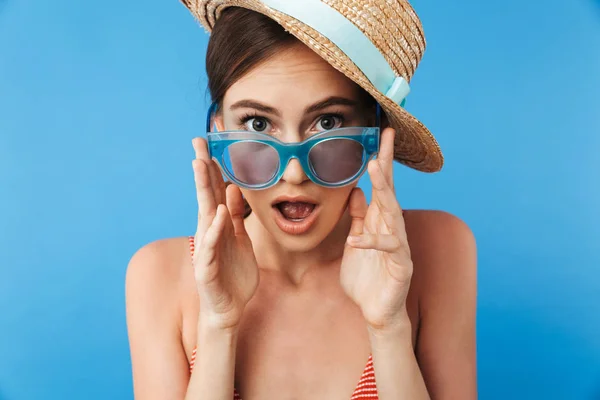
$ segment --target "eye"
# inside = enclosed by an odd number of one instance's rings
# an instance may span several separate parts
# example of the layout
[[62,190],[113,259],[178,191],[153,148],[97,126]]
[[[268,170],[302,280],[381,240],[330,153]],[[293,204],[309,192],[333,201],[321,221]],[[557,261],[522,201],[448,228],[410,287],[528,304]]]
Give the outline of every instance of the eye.
[[257,132],[265,132],[269,130],[269,123],[267,119],[263,117],[249,117],[242,121],[243,125],[246,130]]
[[339,127],[343,124],[343,120],[342,116],[336,115],[325,115],[320,118],[316,123],[315,128],[320,131],[323,130],[330,130]]

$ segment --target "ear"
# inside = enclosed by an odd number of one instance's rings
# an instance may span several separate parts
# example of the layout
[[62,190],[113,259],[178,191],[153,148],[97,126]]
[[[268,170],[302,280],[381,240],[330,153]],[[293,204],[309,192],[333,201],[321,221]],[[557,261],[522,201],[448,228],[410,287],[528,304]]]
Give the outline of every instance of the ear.
[[219,108],[215,113],[212,118],[211,125],[211,129],[215,129],[220,132],[225,130],[224,121],[223,115],[221,110]]

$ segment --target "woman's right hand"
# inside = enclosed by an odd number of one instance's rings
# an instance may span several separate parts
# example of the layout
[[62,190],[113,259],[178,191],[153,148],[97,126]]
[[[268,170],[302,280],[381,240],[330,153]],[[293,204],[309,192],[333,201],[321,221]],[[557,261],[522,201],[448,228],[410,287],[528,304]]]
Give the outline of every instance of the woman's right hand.
[[218,166],[209,156],[207,142],[201,138],[195,138],[192,142],[196,155],[193,166],[199,212],[193,259],[197,287],[200,299],[200,316],[199,323],[206,327],[220,329],[230,329],[238,327],[245,307],[255,292],[259,282],[259,272],[251,241],[244,227],[244,204],[240,188],[231,184],[226,186]]

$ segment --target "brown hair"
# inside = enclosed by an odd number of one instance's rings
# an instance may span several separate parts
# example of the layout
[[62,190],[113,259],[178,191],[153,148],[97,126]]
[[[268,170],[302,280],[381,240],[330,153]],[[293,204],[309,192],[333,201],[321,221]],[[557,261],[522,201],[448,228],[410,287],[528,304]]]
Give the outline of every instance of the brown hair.
[[256,66],[285,48],[295,43],[300,43],[295,37],[285,31],[281,25],[264,15],[254,11],[238,7],[229,7],[222,12],[212,31],[208,45],[206,57],[206,67],[208,79],[208,86],[212,100],[220,106],[224,96],[229,87]]
[[[254,11],[238,7],[229,7],[222,12],[211,33],[207,49],[206,60],[206,68],[208,80],[208,88],[213,102],[217,102],[217,111],[221,108],[223,99],[227,90],[238,80],[255,67],[283,49],[300,42],[292,35],[286,32],[281,25],[264,15]],[[252,212],[249,204],[244,200],[245,209],[244,218]]]
[[[208,80],[208,88],[213,102],[217,102],[217,112],[221,109],[224,96],[228,89],[238,80],[258,65],[284,49],[301,42],[291,34],[285,31],[283,27],[270,18],[260,13],[242,7],[227,7],[217,20],[211,33],[207,49],[206,60],[206,68]],[[365,104],[374,104],[374,100],[364,89]],[[251,208],[245,200],[245,217],[251,213]]]

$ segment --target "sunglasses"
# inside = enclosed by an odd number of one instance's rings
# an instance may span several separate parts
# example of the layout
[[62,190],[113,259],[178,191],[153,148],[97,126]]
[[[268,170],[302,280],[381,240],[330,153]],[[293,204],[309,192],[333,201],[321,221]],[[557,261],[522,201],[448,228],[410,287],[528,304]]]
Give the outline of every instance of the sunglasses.
[[218,104],[214,103],[209,108],[207,119],[207,138],[209,154],[218,164],[223,174],[233,183],[243,188],[257,190],[272,187],[281,179],[289,162],[294,158],[299,161],[307,177],[316,184],[330,188],[348,185],[358,180],[365,171],[368,161],[376,155],[379,149],[380,123],[380,105],[376,105],[376,127],[345,127],[322,131],[301,142],[287,143],[264,133],[238,130],[232,131],[211,132],[211,121]]

